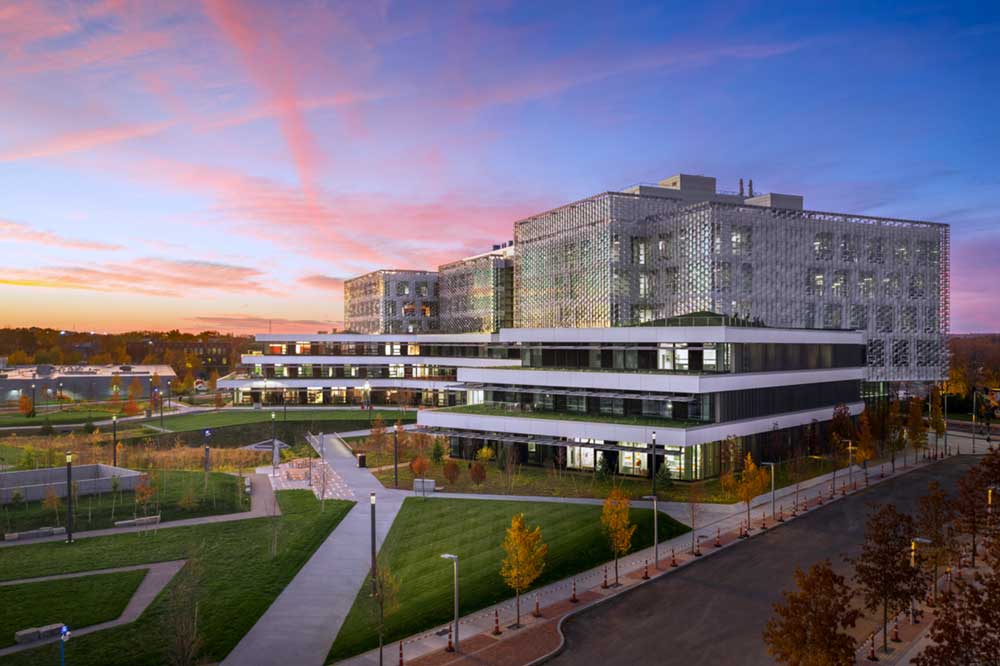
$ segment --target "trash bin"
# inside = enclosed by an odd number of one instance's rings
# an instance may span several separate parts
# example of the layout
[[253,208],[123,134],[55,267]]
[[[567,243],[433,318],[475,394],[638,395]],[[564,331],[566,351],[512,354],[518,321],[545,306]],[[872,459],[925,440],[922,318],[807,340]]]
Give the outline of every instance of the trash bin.
[[357,466],[360,468],[366,468],[366,453],[357,453]]

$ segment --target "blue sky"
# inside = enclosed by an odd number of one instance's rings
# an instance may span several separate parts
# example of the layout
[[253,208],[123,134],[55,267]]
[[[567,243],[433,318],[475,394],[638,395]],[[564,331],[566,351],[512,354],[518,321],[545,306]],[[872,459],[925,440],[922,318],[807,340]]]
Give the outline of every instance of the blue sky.
[[735,189],[739,177],[752,178],[758,190],[804,194],[808,208],[948,222],[952,227],[952,330],[1000,331],[1000,309],[995,306],[1000,130],[1000,7],[983,4],[757,3],[275,2],[14,2],[0,6],[0,244],[6,267],[0,278],[0,324],[119,330],[139,327],[234,330],[315,330],[337,325],[342,316],[342,278],[383,266],[431,268],[511,237],[513,220],[564,202],[681,172],[715,175],[723,189]]

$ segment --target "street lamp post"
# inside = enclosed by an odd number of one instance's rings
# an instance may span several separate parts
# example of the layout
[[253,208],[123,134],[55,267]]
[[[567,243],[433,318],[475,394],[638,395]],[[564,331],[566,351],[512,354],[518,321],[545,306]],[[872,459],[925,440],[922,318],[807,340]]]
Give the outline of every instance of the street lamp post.
[[987,488],[987,503],[988,525],[991,530],[993,526],[992,508],[994,491],[1000,489],[1000,486],[992,485]]
[[73,543],[72,530],[73,532],[73,502],[72,479],[72,452],[67,450],[66,455],[67,489],[67,520],[66,543]]
[[113,466],[117,468],[117,414],[112,414],[113,432]]
[[393,428],[393,438],[394,440],[393,445],[394,449],[393,453],[394,457],[394,488],[398,488],[398,459],[399,455],[398,446],[398,428]]
[[377,564],[376,559],[377,555],[376,548],[376,495],[374,491],[370,493],[371,523],[370,537],[371,555],[371,567],[372,595],[374,598],[377,593]]
[[771,475],[771,498],[772,518],[776,515],[775,506],[775,486],[776,462],[761,462],[762,465],[770,467]]
[[65,645],[71,637],[71,632],[67,626],[63,625],[60,631],[60,662],[61,666],[65,666]]
[[849,454],[849,465],[848,469],[849,473],[849,486],[853,487],[853,450],[857,448],[851,440],[845,440],[847,449]]
[[59,387],[58,401],[59,403],[59,411],[62,411],[63,401],[63,382],[60,381],[58,385]]
[[652,495],[655,497],[657,493],[657,486],[656,488],[657,481],[656,474],[657,476],[656,447],[656,432],[653,430],[651,438],[651,462],[650,467],[652,478]]
[[37,413],[36,404],[36,384],[32,383],[31,385],[32,393],[31,409],[30,416],[34,417]]
[[272,476],[277,476],[278,456],[276,433],[276,415],[274,411],[271,412],[272,432]]
[[659,546],[658,531],[658,498],[656,494],[643,497],[642,499],[652,501],[654,514],[653,519],[654,517],[654,567],[659,570],[658,544]]
[[161,431],[163,428],[163,420],[164,416],[163,403],[163,397],[159,387],[157,387],[156,390],[157,398],[157,402],[159,407],[160,417],[160,425]]
[[370,383],[367,379],[364,384],[365,399],[366,409],[368,412],[368,421],[369,429],[371,429],[372,421],[371,387]]
[[943,392],[944,413],[945,431],[944,436],[944,440],[945,456],[949,456],[948,431],[947,427],[948,413],[948,405],[947,407],[948,394]]
[[442,558],[453,561],[453,575],[454,581],[453,585],[454,595],[453,603],[454,607],[454,648],[457,653],[459,650],[459,572],[458,568],[459,564],[459,558],[456,554],[441,554]]

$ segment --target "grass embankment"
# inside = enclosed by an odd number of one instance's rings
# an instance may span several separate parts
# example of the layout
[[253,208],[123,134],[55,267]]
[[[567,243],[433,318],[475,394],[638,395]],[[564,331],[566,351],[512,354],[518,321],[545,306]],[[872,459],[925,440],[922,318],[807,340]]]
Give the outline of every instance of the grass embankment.
[[[151,481],[156,493],[146,509],[146,515],[160,514],[162,522],[203,516],[248,511],[251,501],[245,496],[239,478],[222,472],[210,472],[206,488],[203,472],[154,470],[149,472]],[[74,531],[80,531],[113,527],[114,521],[144,516],[143,506],[135,504],[135,493],[122,491],[116,494],[110,492],[79,497],[74,508]],[[2,509],[3,532],[19,532],[46,526],[66,526],[66,499],[61,498],[57,512],[44,507],[42,501],[27,502],[16,507],[8,503]],[[9,491],[2,491],[0,498],[7,501]]]
[[[460,559],[460,611],[463,615],[514,596],[498,573],[504,554],[501,543],[514,513],[523,512],[529,526],[541,526],[543,540],[549,547],[545,568],[536,587],[559,580],[609,560],[612,556],[600,522],[601,506],[533,502],[408,498],[396,519],[379,554],[399,583],[399,609],[387,618],[387,643],[447,622],[452,615],[452,563],[439,557],[443,553],[457,554]],[[377,635],[366,605],[370,581],[365,581],[327,659],[340,659],[377,647]],[[652,511],[632,510],[632,518],[639,526],[633,539],[634,549],[652,545]],[[658,529],[662,541],[687,531],[687,527],[661,514]]]
[[[172,432],[179,432],[257,423],[271,423],[271,410],[227,410],[164,417],[163,427]],[[363,410],[290,410],[286,413],[279,409],[274,409],[276,425],[279,429],[284,422],[312,422],[323,423],[330,422],[330,432],[334,432],[368,428],[368,413]],[[411,423],[416,421],[416,411],[376,410],[371,416],[381,415],[385,423],[395,423],[398,418],[404,423]],[[154,420],[149,424],[159,427],[159,420]],[[349,423],[349,428],[340,427]]]
[[0,586],[0,647],[15,645],[14,632],[29,628],[61,623],[74,630],[115,619],[119,616],[146,575],[147,570],[136,570],[75,578]]
[[[304,490],[278,491],[277,496],[282,516],[160,530],[156,535],[127,534],[77,540],[70,548],[59,542],[0,548],[0,581],[179,559],[190,559],[184,570],[197,572],[195,599],[198,605],[198,628],[203,642],[198,658],[210,662],[221,661],[258,619],[352,506],[352,502],[327,500],[324,512],[312,493]],[[169,642],[175,631],[170,609],[170,592],[176,588],[183,570],[135,623],[75,638],[66,644],[66,661],[77,666],[152,666],[170,662]],[[53,644],[7,656],[3,665],[25,666],[43,663],[58,663],[58,646]],[[277,535],[277,554],[272,557],[273,529]]]
[[[511,494],[519,495],[602,498],[607,496],[611,489],[617,487],[633,499],[651,494],[652,484],[649,478],[616,475],[602,478],[592,472],[564,470],[558,473],[535,466],[522,465],[517,472]],[[438,486],[449,492],[488,494],[508,494],[500,470],[492,463],[487,465],[487,479],[479,486],[472,482],[468,468],[470,461],[457,459],[460,472],[455,484],[448,482],[443,473],[443,464],[432,464],[425,478],[434,478]],[[798,461],[779,464],[776,479],[776,488],[782,488],[833,471],[834,463],[826,458],[803,458]],[[733,503],[738,499],[723,492],[721,482],[717,478],[699,482],[702,502],[719,503]],[[659,499],[670,501],[686,501],[691,483],[675,481],[666,486],[661,482],[656,488]],[[399,468],[399,483],[401,488],[413,488],[413,476],[407,464],[401,462]],[[389,467],[378,471],[374,474],[385,487],[393,487],[393,469]]]

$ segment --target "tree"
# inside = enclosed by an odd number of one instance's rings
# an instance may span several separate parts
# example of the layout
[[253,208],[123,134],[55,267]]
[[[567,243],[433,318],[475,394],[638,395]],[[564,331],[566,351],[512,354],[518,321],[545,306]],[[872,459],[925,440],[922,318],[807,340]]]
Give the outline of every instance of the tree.
[[424,456],[418,456],[409,463],[409,466],[414,478],[424,478],[430,467],[429,461]]
[[155,488],[151,482],[148,475],[143,475],[137,484],[134,489],[134,501],[137,506],[142,506],[144,516],[147,516],[148,506],[155,494]]
[[443,460],[444,456],[444,448],[439,438],[435,438],[434,443],[432,448],[431,457],[436,464],[440,464]]
[[445,478],[451,485],[455,484],[459,476],[460,472],[458,464],[453,460],[450,459],[444,462],[443,473]]
[[517,477],[517,473],[519,466],[519,451],[516,445],[510,443],[506,443],[502,445],[498,462],[505,491],[509,494],[513,492],[513,488]]
[[120,398],[121,388],[121,376],[117,374],[112,376],[111,385],[111,397],[113,400],[117,400]]
[[631,547],[631,540],[638,526],[630,523],[630,499],[618,488],[613,488],[605,500],[602,511],[601,522],[607,536],[614,557],[615,585],[619,584],[619,557],[627,553]]
[[216,391],[218,381],[220,378],[218,371],[213,369],[209,376],[209,382],[208,380],[209,387],[212,391]]
[[167,662],[172,666],[191,666],[197,662],[197,657],[202,645],[198,627],[198,590],[201,580],[202,567],[200,557],[196,554],[191,554],[167,592],[161,635],[167,639]]
[[[885,440],[886,445],[890,452],[892,471],[895,472],[895,460],[896,452],[902,450],[904,445],[901,408],[900,404],[898,400],[894,400],[889,405],[884,424]],[[904,467],[905,465],[905,452],[904,454]]]
[[42,504],[46,510],[53,512],[56,526],[59,526],[59,510],[61,506],[61,500],[56,493],[54,488],[49,485],[46,489],[44,498]]
[[773,603],[774,614],[765,627],[763,635],[769,654],[779,662],[801,666],[832,666],[853,663],[856,649],[855,639],[847,630],[854,627],[861,614],[859,610],[852,607],[853,592],[843,576],[834,573],[830,561],[825,559],[805,572],[797,568],[794,575],[798,590],[783,593],[783,601]]
[[122,408],[122,412],[125,416],[129,417],[138,415],[140,413],[140,409],[135,399],[130,397],[129,399]]
[[127,393],[129,400],[134,400],[140,397],[143,391],[143,386],[141,381],[138,377],[134,377],[129,384]]
[[958,578],[953,582],[949,591],[944,592],[937,610],[937,616],[930,629],[931,642],[915,660],[916,666],[937,666],[942,664],[971,665],[1000,663],[1000,539],[993,538],[986,552],[987,567],[985,571],[977,571],[971,581]]
[[909,402],[907,423],[906,427],[907,435],[910,445],[914,450],[914,457],[916,463],[917,454],[925,449],[927,444],[927,429],[923,414],[923,402],[920,398],[914,397]]
[[930,423],[931,428],[935,434],[935,451],[936,451],[941,438],[946,434],[946,424],[944,416],[941,391],[939,387],[935,384],[932,389],[930,399],[930,408],[931,410]]
[[867,463],[876,456],[875,440],[872,433],[869,413],[867,407],[859,417],[857,433],[857,447],[855,451],[855,459],[863,465],[866,485],[868,482],[868,470]]
[[[154,372],[151,376],[151,387],[155,389],[158,388],[162,388],[162,379],[158,372]],[[154,360],[153,363],[157,363]]]
[[834,408],[831,419],[830,428],[831,436],[836,436],[843,440],[848,440],[853,438],[854,434],[854,425],[851,419],[849,409],[845,403],[839,403]]
[[223,393],[218,391],[214,393],[214,397],[213,402],[215,407],[219,409],[223,408],[225,405],[225,399]]
[[386,618],[398,610],[400,584],[386,563],[378,558],[376,569],[374,583],[368,596],[363,598],[365,611],[370,621],[378,633],[380,658],[378,663],[382,663],[381,654],[383,649],[386,624]]
[[736,486],[736,490],[739,500],[745,503],[747,520],[747,529],[749,530],[751,521],[750,510],[750,504],[754,498],[766,490],[769,483],[769,476],[768,471],[756,465],[753,460],[752,455],[748,451],[744,461],[744,466]]
[[35,416],[35,412],[34,405],[30,397],[26,395],[21,395],[18,402],[18,412],[28,418]]
[[548,546],[541,541],[541,529],[537,525],[532,531],[526,526],[523,512],[513,516],[502,545],[506,555],[501,565],[500,573],[509,587],[515,591],[516,626],[520,626],[520,594],[528,589],[541,574],[544,568]]
[[937,481],[933,481],[929,484],[927,493],[920,498],[916,523],[917,534],[931,542],[922,547],[923,560],[931,575],[933,595],[935,603],[937,599],[937,583],[940,567],[947,565],[954,551],[954,541],[952,537],[951,525],[953,518],[953,510],[947,496]]
[[470,477],[473,483],[477,486],[481,485],[486,480],[486,467],[480,461],[474,461],[469,468]]
[[922,595],[923,581],[917,569],[910,566],[910,553],[911,539],[914,535],[913,521],[910,516],[897,511],[894,505],[886,504],[880,506],[870,514],[866,522],[865,537],[860,555],[853,560],[856,583],[860,586],[865,607],[868,611],[877,612],[881,607],[883,623],[883,644],[887,645],[887,627],[890,608],[900,609]]
[[376,414],[373,420],[369,435],[366,440],[367,449],[371,452],[380,455],[383,451],[386,439],[386,431],[381,414]]
[[33,361],[32,357],[22,350],[18,349],[11,353],[7,358],[7,362],[9,366],[31,365]]
[[955,525],[958,533],[970,536],[971,546],[971,566],[975,569],[978,544],[977,540],[986,525],[987,513],[986,507],[987,487],[983,470],[979,465],[969,469],[958,481],[958,491],[954,499],[953,509],[956,517]]

